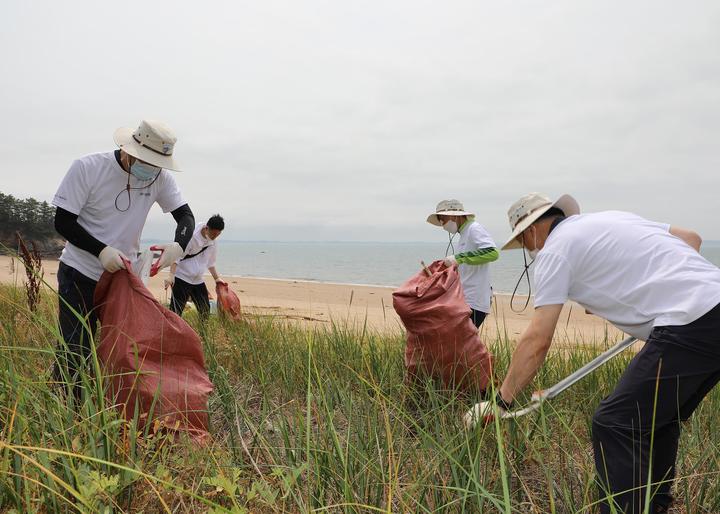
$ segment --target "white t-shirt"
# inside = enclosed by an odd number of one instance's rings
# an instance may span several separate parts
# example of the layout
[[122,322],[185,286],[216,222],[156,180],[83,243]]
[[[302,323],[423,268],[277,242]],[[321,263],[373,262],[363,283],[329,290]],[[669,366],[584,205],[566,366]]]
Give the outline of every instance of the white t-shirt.
[[[173,177],[167,170],[162,170],[157,180],[148,188],[130,190],[131,204],[125,213],[118,210],[128,208],[127,183],[130,177],[130,188],[147,186],[149,182],[140,181],[123,170],[116,160],[114,152],[89,154],[74,161],[62,181],[51,203],[78,216],[77,223],[100,241],[123,252],[129,259],[134,259],[139,249],[141,233],[150,209],[156,201],[166,213],[186,204]],[[62,262],[94,280],[98,280],[103,271],[99,258],[67,241],[60,258]]]
[[[477,265],[459,264],[458,268],[466,302],[471,308],[482,312],[489,313],[492,293],[490,281],[490,272],[488,264]],[[460,240],[455,254],[463,253],[484,248],[495,248],[495,243],[487,231],[478,223],[473,220],[465,223],[460,232]]]
[[569,299],[578,303],[594,314],[606,319],[621,330],[645,341],[653,328],[659,326],[687,325],[699,318],[720,303],[720,269],[709,262],[683,241],[669,233],[669,225],[649,221],[630,213],[615,211],[604,212],[571,216],[557,226],[550,234],[534,263],[534,278],[536,285],[535,306],[562,304]]
[[216,263],[217,250],[217,246],[215,241],[203,236],[201,232],[206,223],[199,223],[196,226],[191,239],[186,248],[185,255],[191,255],[196,254],[201,251],[203,247],[209,247],[197,255],[187,259],[178,261],[175,276],[191,284],[200,284],[204,282],[203,274]]

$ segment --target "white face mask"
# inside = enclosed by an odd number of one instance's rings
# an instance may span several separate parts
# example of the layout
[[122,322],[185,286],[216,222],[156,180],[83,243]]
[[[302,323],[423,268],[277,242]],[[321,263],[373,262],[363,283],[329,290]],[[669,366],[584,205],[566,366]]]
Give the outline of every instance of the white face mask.
[[533,250],[527,250],[527,252],[530,258],[534,261],[536,258],[539,251],[537,248]]
[[443,224],[442,228],[451,234],[456,234],[458,231],[458,226],[456,222],[454,221],[448,221],[444,224]]

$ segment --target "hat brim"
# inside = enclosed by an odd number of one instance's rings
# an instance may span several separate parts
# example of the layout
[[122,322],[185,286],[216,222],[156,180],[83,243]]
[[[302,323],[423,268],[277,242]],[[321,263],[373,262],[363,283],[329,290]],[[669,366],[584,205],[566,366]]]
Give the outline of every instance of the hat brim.
[[542,207],[533,212],[517,224],[507,242],[502,246],[501,250],[520,249],[523,245],[517,239],[520,234],[536,221],[541,216],[551,208],[556,207],[564,212],[566,217],[579,214],[580,210],[579,203],[570,195],[566,194],[561,196],[558,200],[553,203]]
[[427,217],[426,221],[431,224],[438,226],[442,226],[438,217],[439,215],[454,216],[462,216],[475,217],[475,214],[470,212],[464,211],[441,211],[439,212],[433,213]]
[[118,147],[126,153],[149,164],[165,169],[180,172],[179,166],[172,156],[163,155],[141,145],[136,142],[132,135],[135,131],[131,128],[121,127],[114,132],[113,138]]

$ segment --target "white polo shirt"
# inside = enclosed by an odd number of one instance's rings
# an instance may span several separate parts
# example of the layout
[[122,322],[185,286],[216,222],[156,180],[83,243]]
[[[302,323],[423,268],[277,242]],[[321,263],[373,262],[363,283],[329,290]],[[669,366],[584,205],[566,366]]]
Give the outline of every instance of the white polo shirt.
[[[148,188],[130,190],[130,206],[124,213],[120,210],[128,207],[127,185],[129,176],[131,188],[140,188],[148,185],[125,172],[118,163],[113,152],[89,154],[74,161],[62,181],[51,204],[77,215],[78,224],[103,243],[119,250],[131,259],[135,257],[139,249],[141,233],[150,209],[156,201],[165,212],[171,212],[186,203],[181,194],[173,176],[167,170],[162,170],[157,180]],[[67,242],[59,260],[94,280],[98,280],[104,270],[98,258],[90,253]]]
[[[490,268],[488,264],[477,265],[459,264],[458,268],[466,302],[472,309],[487,313],[490,312],[491,299],[492,293],[490,279]],[[464,224],[460,233],[460,238],[456,254],[468,252],[484,248],[495,248],[495,243],[489,233],[478,223],[474,221],[469,221]]]
[[534,279],[536,284],[535,307],[565,303],[569,299],[578,303],[594,314],[606,319],[621,330],[645,341],[653,328],[659,326],[687,325],[699,318],[720,303],[720,270],[683,241],[669,233],[669,225],[653,222],[627,212],[608,211],[572,216],[560,223],[550,234],[534,263]]
[[[206,223],[197,223],[191,239],[186,248],[184,256],[196,254],[195,256],[184,260],[178,260],[175,276],[188,283],[197,285],[204,282],[203,276],[209,267],[215,266],[217,254],[217,248],[216,241],[202,236],[202,229]],[[204,247],[208,248],[198,254]]]

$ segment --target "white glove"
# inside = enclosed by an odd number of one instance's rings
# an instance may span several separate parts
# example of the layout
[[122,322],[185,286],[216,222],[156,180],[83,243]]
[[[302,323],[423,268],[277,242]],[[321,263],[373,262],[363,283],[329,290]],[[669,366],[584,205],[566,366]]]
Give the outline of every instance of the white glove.
[[444,259],[444,265],[449,268],[457,264],[457,261],[454,255],[450,255]]
[[495,404],[491,401],[483,401],[475,404],[471,409],[467,411],[463,417],[464,427],[469,430],[475,427],[477,423],[481,422],[487,424],[494,420],[495,416],[502,417],[507,411],[501,407]]
[[183,256],[184,252],[183,248],[176,242],[152,246],[151,245],[151,250],[156,251],[160,251],[161,255],[151,268],[150,276],[155,276],[159,270],[171,265]]
[[164,280],[164,289],[167,290],[170,286],[170,288],[174,286],[175,278],[174,274],[170,274],[168,278]]
[[110,246],[105,246],[98,257],[104,269],[109,272],[113,273],[121,269],[127,269],[124,260],[128,260],[124,254],[118,250]]

